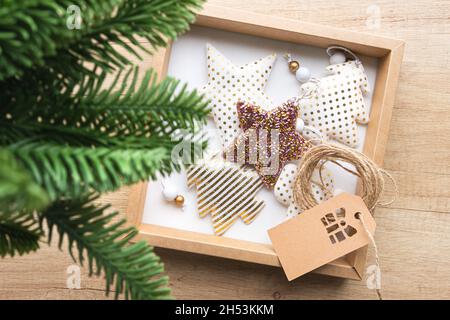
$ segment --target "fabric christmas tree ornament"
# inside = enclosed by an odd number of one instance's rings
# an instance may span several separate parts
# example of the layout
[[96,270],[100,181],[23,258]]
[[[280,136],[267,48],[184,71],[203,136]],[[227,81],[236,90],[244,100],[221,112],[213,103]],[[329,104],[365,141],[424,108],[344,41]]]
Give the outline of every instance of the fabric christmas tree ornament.
[[354,148],[358,145],[357,128],[357,123],[362,124],[368,123],[369,119],[364,101],[364,97],[369,91],[367,76],[360,60],[353,60],[347,62],[328,66],[327,70],[332,74],[317,81],[311,81],[302,85],[300,89],[300,96],[301,98],[299,103],[301,115],[306,124],[318,129],[325,138],[334,140]]
[[261,179],[254,171],[245,169],[235,164],[223,161],[222,159],[214,159],[210,160],[206,160],[190,168],[187,172],[188,187],[196,185],[197,191],[197,200],[199,216],[203,218],[207,215],[211,215],[214,231],[216,235],[223,235],[234,223],[240,217],[246,224],[250,224],[264,207],[264,202],[255,199],[257,193],[263,186]]
[[236,111],[236,105],[237,101],[247,101],[260,106],[264,109],[271,107],[273,103],[264,91],[266,85],[276,58],[275,54],[262,58],[241,66],[236,66],[216,49],[213,45],[207,44],[208,83],[201,90],[210,101],[210,107],[223,147],[229,146],[237,135],[239,131],[238,119]]

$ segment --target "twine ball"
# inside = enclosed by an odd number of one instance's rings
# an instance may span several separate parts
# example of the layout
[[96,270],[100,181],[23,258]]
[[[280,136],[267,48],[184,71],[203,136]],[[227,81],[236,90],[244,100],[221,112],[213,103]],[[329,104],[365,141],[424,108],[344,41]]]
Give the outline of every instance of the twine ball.
[[[319,204],[312,193],[311,180],[315,169],[318,168],[320,173],[325,163],[330,162],[334,163],[346,171],[355,175],[361,179],[361,197],[371,212],[379,202],[379,200],[383,192],[385,183],[383,175],[386,175],[395,183],[390,175],[376,164],[367,156],[351,148],[326,143],[315,146],[308,150],[303,156],[299,164],[293,187],[293,191],[294,199],[297,205],[305,211]],[[354,166],[355,170],[351,169],[341,164],[343,162]],[[317,183],[324,191],[326,188],[322,181]]]

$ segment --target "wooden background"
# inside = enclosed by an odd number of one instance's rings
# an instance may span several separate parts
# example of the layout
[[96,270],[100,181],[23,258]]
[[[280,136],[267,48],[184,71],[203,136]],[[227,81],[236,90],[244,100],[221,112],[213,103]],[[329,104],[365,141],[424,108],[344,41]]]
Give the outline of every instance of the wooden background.
[[[339,1],[319,0],[210,0],[212,4],[286,17],[402,39],[407,41],[384,166],[397,179],[400,195],[394,205],[376,210],[377,228],[376,239],[380,252],[383,274],[383,296],[390,299],[450,299],[450,48],[450,1],[343,0]],[[316,275],[308,275],[289,283],[280,269],[252,264],[167,250],[156,249],[166,266],[174,296],[181,299],[376,299],[376,293],[367,289],[364,281],[345,280]],[[18,258],[0,260],[0,299],[104,299],[104,285],[101,278],[88,278],[86,270],[82,268],[81,289],[66,289],[67,267],[73,264],[67,253],[59,251],[54,243],[50,248],[44,242],[39,252]],[[125,211],[128,188],[104,197],[105,201],[112,202],[114,209]],[[370,17],[380,9],[380,26],[374,28]],[[148,58],[139,64],[146,67],[152,59]],[[373,251],[369,256],[369,265],[373,260]]]

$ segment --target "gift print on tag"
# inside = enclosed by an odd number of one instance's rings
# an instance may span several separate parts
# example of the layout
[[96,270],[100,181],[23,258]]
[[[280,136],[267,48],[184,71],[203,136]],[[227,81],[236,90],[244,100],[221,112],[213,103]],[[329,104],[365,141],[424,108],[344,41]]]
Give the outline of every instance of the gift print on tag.
[[357,230],[352,226],[346,222],[345,217],[345,208],[340,208],[335,211],[335,213],[329,213],[322,217],[321,221],[326,229],[327,233],[329,234],[329,238],[332,244],[336,244],[336,243],[344,241],[347,237],[351,237],[357,233]]

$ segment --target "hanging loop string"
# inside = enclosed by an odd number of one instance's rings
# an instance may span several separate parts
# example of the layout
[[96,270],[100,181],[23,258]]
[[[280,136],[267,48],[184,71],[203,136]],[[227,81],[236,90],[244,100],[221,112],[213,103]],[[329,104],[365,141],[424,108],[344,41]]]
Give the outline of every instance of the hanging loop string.
[[336,45],[332,45],[327,48],[326,51],[329,56],[332,56],[332,51],[335,50],[339,50],[343,51],[351,56],[356,61],[360,61],[359,57],[353,52],[349,49],[345,47]]
[[[311,83],[314,85],[313,86],[296,98],[296,102],[299,103],[301,99],[306,98],[313,98],[316,94],[319,87],[320,79],[313,77],[306,83]],[[284,56],[288,63],[289,63],[292,61],[293,61],[290,53],[285,53],[285,55]]]

